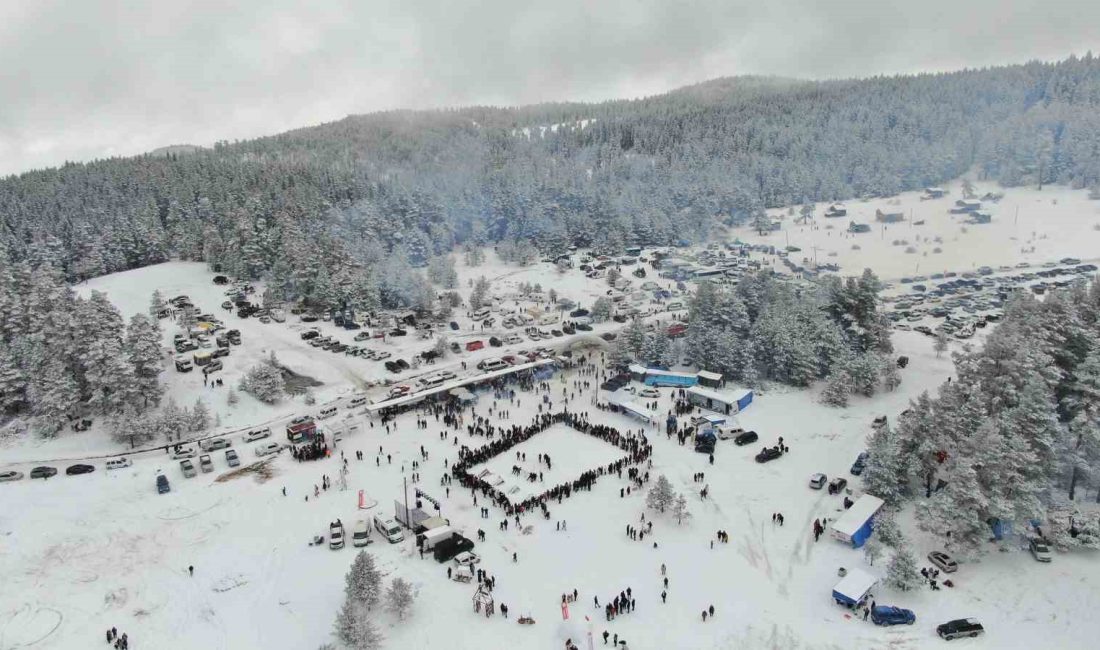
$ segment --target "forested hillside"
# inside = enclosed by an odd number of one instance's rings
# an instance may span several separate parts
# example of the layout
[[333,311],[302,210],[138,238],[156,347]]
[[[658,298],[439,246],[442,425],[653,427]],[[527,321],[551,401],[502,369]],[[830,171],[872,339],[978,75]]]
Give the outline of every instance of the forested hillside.
[[453,111],[380,113],[190,153],[152,154],[37,171],[0,181],[2,240],[13,260],[27,259],[30,241],[54,247],[68,279],[80,279],[178,257],[209,260],[247,278],[274,274],[289,295],[311,297],[320,266],[331,275],[373,275],[395,247],[415,266],[459,243],[529,239],[547,251],[570,243],[615,246],[634,241],[658,243],[705,236],[715,221],[743,221],[762,207],[892,193],[949,180],[972,168],[1006,184],[1054,182],[1093,187],[1100,179],[1100,63],[1090,55],[1081,59],[943,74],[821,82],[752,78],[722,79],[646,99],[595,104],[552,104],[510,109],[476,107]]

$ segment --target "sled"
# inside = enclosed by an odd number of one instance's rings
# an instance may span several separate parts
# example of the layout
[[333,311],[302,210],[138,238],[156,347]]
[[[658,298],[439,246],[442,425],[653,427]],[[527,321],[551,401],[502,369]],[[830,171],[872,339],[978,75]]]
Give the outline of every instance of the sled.
[[535,624],[535,619],[529,616],[520,616],[517,620],[518,624],[523,625],[531,625]]

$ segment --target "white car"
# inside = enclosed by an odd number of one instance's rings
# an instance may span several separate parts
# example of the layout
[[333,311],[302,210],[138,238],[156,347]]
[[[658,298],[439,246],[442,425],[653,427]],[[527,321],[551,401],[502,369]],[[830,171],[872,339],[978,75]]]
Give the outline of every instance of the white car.
[[471,566],[480,562],[480,557],[474,553],[469,551],[461,552],[453,558],[454,563],[459,566]]
[[266,428],[262,429],[250,431],[243,437],[245,443],[253,442],[271,436],[271,432],[270,428]]
[[192,447],[182,447],[173,451],[170,457],[174,460],[178,460],[194,458],[197,454],[197,451]]
[[21,472],[13,470],[8,471],[0,472],[0,482],[4,482],[21,480],[23,478],[24,474]]
[[132,465],[131,459],[126,457],[114,459],[106,461],[105,468],[108,470],[123,469]]
[[271,441],[255,446],[255,454],[260,457],[274,454],[280,451],[281,447],[278,442]]
[[373,359],[377,361],[380,360],[384,360],[389,358],[392,356],[391,353],[384,351],[380,351],[374,355]]
[[647,388],[639,392],[639,397],[650,398],[656,398],[660,397],[660,393],[657,389],[653,388]]
[[1052,561],[1052,557],[1049,546],[1045,540],[1037,538],[1031,538],[1029,541],[1029,549],[1035,560],[1039,562],[1048,563]]
[[822,473],[815,473],[810,477],[809,484],[811,488],[819,490],[823,488],[827,481],[827,476]]

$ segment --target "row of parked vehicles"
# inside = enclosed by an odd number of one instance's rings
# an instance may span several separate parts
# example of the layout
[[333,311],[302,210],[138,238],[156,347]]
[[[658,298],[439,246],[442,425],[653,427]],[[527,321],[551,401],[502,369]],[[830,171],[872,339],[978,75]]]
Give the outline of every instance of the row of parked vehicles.
[[[39,466],[32,469],[29,474],[30,479],[48,479],[58,474],[57,468],[50,466]],[[71,476],[87,474],[94,472],[96,468],[94,465],[86,463],[79,463],[68,466],[64,474]],[[133,462],[128,458],[124,457],[110,460],[105,463],[105,470],[116,470],[131,466]],[[0,482],[7,482],[21,480],[26,476],[23,472],[16,470],[0,471]]]

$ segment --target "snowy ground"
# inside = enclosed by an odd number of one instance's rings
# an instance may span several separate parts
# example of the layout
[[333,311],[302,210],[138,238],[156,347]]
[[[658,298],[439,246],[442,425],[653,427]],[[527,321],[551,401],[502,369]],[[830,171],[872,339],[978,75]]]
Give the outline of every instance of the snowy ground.
[[[610,444],[579,432],[563,423],[551,427],[545,431],[482,464],[473,467],[470,471],[476,475],[486,468],[504,480],[498,487],[514,502],[520,502],[531,496],[536,496],[550,487],[575,480],[583,473],[611,463],[623,457],[625,453]],[[551,470],[538,463],[540,454],[549,454],[551,461]],[[530,481],[528,476],[533,473],[541,475],[542,481]],[[522,472],[518,475],[513,475],[513,467],[518,467]],[[554,452],[563,450],[564,454],[558,458]],[[522,454],[526,459],[517,459],[517,454]]]
[[[884,279],[895,280],[903,276],[951,271],[971,271],[983,265],[996,266],[1027,262],[1035,265],[1069,256],[1094,260],[1100,247],[1100,201],[1089,201],[1086,191],[1048,185],[1041,191],[1031,188],[999,188],[990,184],[976,183],[977,195],[1004,191],[1005,197],[997,203],[985,202],[983,208],[992,214],[992,223],[979,225],[966,224],[966,215],[949,214],[956,200],[962,198],[958,182],[944,187],[950,191],[945,198],[923,201],[920,192],[905,193],[893,198],[846,202],[847,217],[831,218],[823,217],[827,204],[815,205],[815,220],[809,224],[795,223],[798,213],[791,215],[785,210],[770,210],[771,217],[783,219],[782,230],[761,236],[747,226],[733,230],[731,236],[750,243],[764,243],[780,248],[790,245],[802,250],[791,254],[792,260],[840,264],[842,274],[856,274],[870,267]],[[888,213],[903,213],[908,221],[895,224],[883,224],[875,221],[876,209]],[[852,234],[847,232],[850,221],[871,225],[870,233]],[[914,253],[905,253],[910,245],[916,249]]]
[[[604,628],[629,641],[631,649],[939,648],[935,624],[972,615],[986,624],[986,638],[952,643],[962,648],[1081,648],[1095,646],[1100,563],[1095,553],[1058,554],[1050,566],[1036,563],[1024,552],[995,553],[959,568],[954,589],[902,593],[876,588],[877,602],[914,609],[915,626],[883,629],[849,619],[829,598],[839,567],[857,567],[882,575],[856,552],[826,537],[814,544],[809,523],[840,511],[842,498],[808,488],[806,479],[816,471],[857,481],[847,473],[876,415],[897,413],[922,390],[932,390],[953,373],[948,357],[936,358],[931,339],[912,332],[895,333],[896,352],[911,357],[900,389],[838,410],[820,406],[815,392],[778,388],[759,394],[739,424],[760,433],[762,446],[782,435],[792,453],[765,465],[752,462],[759,447],[720,442],[714,462],[645,427],[655,446],[651,476],[666,475],[687,496],[694,518],[679,527],[669,515],[656,517],[653,535],[638,543],[623,535],[627,525],[640,525],[645,495],[619,496],[627,481],[604,476],[593,489],[551,506],[551,519],[525,518],[533,533],[499,530],[500,510],[483,520],[467,491],[440,486],[440,478],[458,455],[451,432],[441,441],[439,422],[418,430],[413,413],[400,417],[390,428],[341,408],[340,420],[360,425],[340,443],[349,459],[348,489],[314,493],[323,473],[336,480],[340,458],[301,464],[284,454],[272,460],[269,480],[249,474],[218,482],[227,469],[222,451],[214,453],[215,472],[186,480],[161,451],[139,454],[131,468],[82,476],[0,484],[0,577],[0,650],[92,647],[112,624],[129,633],[134,648],[202,649],[315,648],[328,637],[354,550],[307,546],[336,517],[345,523],[391,513],[423,445],[431,457],[420,466],[421,488],[443,503],[443,515],[468,533],[483,529],[488,539],[476,548],[485,569],[498,579],[497,601],[538,620],[534,627],[472,613],[472,586],[446,581],[445,566],[417,557],[411,540],[390,546],[375,533],[370,551],[387,574],[414,582],[420,594],[410,619],[402,623],[382,611],[376,616],[389,648],[562,648],[567,637],[585,648],[586,616],[592,618],[598,648]],[[383,364],[315,350],[300,342],[298,322],[263,324],[221,312],[222,291],[200,265],[174,263],[97,279],[77,289],[104,289],[125,314],[145,310],[154,287],[169,297],[183,292],[243,332],[244,343],[226,360],[226,384],[273,349],[287,366],[325,382],[317,391],[320,403],[341,398],[387,377]],[[1100,234],[1091,229],[1098,204],[1085,202],[1081,192],[1011,190],[994,214],[994,227],[943,225],[960,240],[944,242],[943,268],[966,270],[976,265],[1093,256]],[[243,397],[231,410],[222,389],[203,388],[201,374],[168,372],[169,389],[181,405],[205,398],[220,416],[222,429],[276,422],[312,411],[296,399],[270,409]],[[555,462],[545,486],[621,456],[618,449],[557,426],[519,447],[534,472],[538,453],[549,453]],[[547,263],[520,270],[493,261],[478,269],[460,268],[464,293],[469,279],[484,273],[500,295],[522,282],[538,282],[586,305],[607,288],[574,272],[559,276]],[[2,466],[28,470],[36,460],[106,455],[120,451],[97,430],[47,443],[25,441],[2,448]],[[853,256],[838,230],[814,234],[837,247],[844,272],[856,272],[869,262],[887,278],[911,273],[916,259],[889,245],[871,246],[879,233],[857,236],[864,249]],[[1034,240],[1035,254],[1018,254],[1025,242],[1009,238],[969,239],[1003,226],[1013,199],[1041,214],[1047,238]],[[595,392],[582,392],[569,404],[595,421],[637,431],[638,421],[590,408]],[[604,603],[630,586],[639,609],[608,624],[591,599]],[[517,404],[498,403],[512,415],[494,422],[526,424],[537,414],[538,395],[520,391]],[[409,337],[394,343],[369,345],[405,356],[433,345]],[[489,348],[426,368],[452,368],[509,351]],[[513,481],[514,450],[486,463],[507,481]],[[935,210],[948,225],[947,200],[913,203],[912,210]],[[937,545],[909,527],[918,559]],[[576,588],[581,596],[562,622],[560,595]],[[660,604],[660,564],[669,566],[668,604]],[[173,491],[157,496],[153,477],[163,469]],[[232,436],[245,465],[257,460],[251,447]],[[459,314],[465,338],[489,338]],[[696,473],[705,471],[711,498],[700,499]],[[378,503],[370,510],[357,510],[358,489]],[[550,380],[557,400],[563,380],[587,379],[568,373]],[[703,624],[699,612],[713,603],[718,617]],[[493,398],[483,394],[476,413],[487,416]],[[718,529],[730,534],[729,544],[709,544]],[[458,432],[458,443],[479,446],[485,441]],[[662,388],[661,411],[671,406],[671,390]],[[785,514],[785,527],[770,523],[774,512]],[[318,323],[324,333],[338,333],[331,324]],[[784,232],[760,239],[778,244]],[[378,400],[387,389],[366,388]],[[550,344],[525,341],[518,349]],[[520,476],[520,489],[536,488]]]

